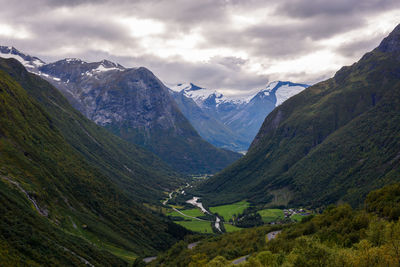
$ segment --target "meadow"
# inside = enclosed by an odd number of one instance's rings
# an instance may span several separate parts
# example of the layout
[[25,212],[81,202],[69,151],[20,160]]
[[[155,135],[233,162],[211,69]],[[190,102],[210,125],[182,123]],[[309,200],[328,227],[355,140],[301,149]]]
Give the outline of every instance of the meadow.
[[224,218],[225,221],[228,221],[233,218],[233,215],[237,215],[243,213],[244,210],[249,207],[250,204],[246,201],[241,201],[231,204],[212,207],[209,208],[210,211],[215,214],[217,213]]
[[283,210],[279,209],[264,209],[257,212],[261,215],[261,216],[264,223],[268,223],[284,219],[284,214]]

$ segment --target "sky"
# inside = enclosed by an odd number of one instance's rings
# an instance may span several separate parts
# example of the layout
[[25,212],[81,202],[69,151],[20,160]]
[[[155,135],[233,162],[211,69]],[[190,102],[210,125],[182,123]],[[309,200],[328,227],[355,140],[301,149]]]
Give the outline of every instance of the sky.
[[0,45],[13,46],[23,52],[38,57],[47,62],[74,57],[90,62],[105,59],[120,63],[126,67],[146,67],[168,85],[186,82],[192,82],[203,87],[217,89],[228,95],[244,95],[264,88],[268,82],[279,80],[313,84],[333,76],[337,70],[356,61],[365,53],[371,50],[400,23],[400,0],[202,0],[168,0],[164,1],[144,0],[131,1],[125,0],[24,0],[12,1],[0,0]]

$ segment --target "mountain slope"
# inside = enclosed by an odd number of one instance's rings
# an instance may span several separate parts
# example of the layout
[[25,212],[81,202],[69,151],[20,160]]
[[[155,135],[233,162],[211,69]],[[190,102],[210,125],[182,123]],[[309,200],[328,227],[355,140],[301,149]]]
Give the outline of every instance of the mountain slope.
[[248,154],[242,159],[205,183],[199,190],[205,194],[208,199],[215,197],[214,201],[219,202],[248,198],[254,201],[270,201],[284,196],[292,204],[318,206],[341,201],[347,201],[356,206],[367,192],[393,181],[400,180],[400,164],[399,159],[400,141],[400,25],[388,37],[384,39],[378,48],[367,54],[358,62],[349,67],[342,68],[333,78],[315,85],[288,100],[276,109],[267,117],[252,144]]
[[191,123],[193,126],[205,140],[218,147],[227,149],[235,151],[243,151],[247,150],[248,144],[240,135],[236,133],[221,121],[217,118],[209,114],[201,109],[192,98],[186,96],[183,92],[179,92],[171,91],[171,95],[172,95],[180,110]]
[[122,261],[108,252],[118,253],[122,251],[133,256],[151,254],[160,249],[164,249],[169,246],[186,231],[133,201],[133,197],[123,192],[114,180],[80,154],[75,147],[71,146],[61,132],[53,118],[58,113],[50,115],[46,112],[46,108],[33,99],[16,80],[25,81],[32,79],[32,87],[36,82],[49,87],[44,89],[44,95],[55,89],[28,72],[15,59],[6,60],[0,59],[1,69],[9,70],[12,75],[0,69],[0,196],[2,200],[0,234],[1,261],[12,258],[21,264],[32,265],[50,264],[59,265],[80,265],[84,263],[84,259],[95,265],[125,265]]
[[266,117],[275,107],[280,105],[285,101],[308,87],[308,85],[289,82],[279,81],[271,83],[264,89],[257,93],[247,104],[243,106],[239,112],[231,115],[224,120],[225,124],[240,135],[246,138],[249,145],[256,135]]
[[45,77],[58,88],[69,99],[71,103],[87,117],[100,125],[104,126],[117,135],[128,141],[142,146],[156,154],[176,170],[187,173],[213,173],[220,170],[240,157],[237,153],[216,148],[202,139],[179,110],[176,104],[170,95],[167,88],[159,81],[155,75],[145,68],[128,69],[108,61],[88,63],[75,59],[67,59],[39,67],[39,74]]
[[[191,84],[180,84],[173,86],[171,92],[174,98],[182,112],[186,116],[202,137],[214,145],[236,151],[247,151],[251,143],[261,126],[266,116],[277,106],[281,104],[288,99],[308,87],[308,85],[289,82],[276,81],[269,84],[266,88],[261,90],[256,94],[251,96],[237,97],[227,97],[217,91],[204,88]],[[193,107],[195,103],[198,107]]]
[[183,183],[183,179],[175,172],[158,158],[154,155],[134,145],[120,139],[87,119],[74,109],[59,92],[59,91],[47,82],[35,75],[30,74],[16,62],[8,62],[0,65],[0,69],[5,71],[20,83],[28,93],[31,96],[37,101],[41,103],[45,110],[50,116],[54,124],[61,132],[66,141],[82,156],[89,162],[126,190],[127,193],[136,200],[145,202],[158,204],[160,199],[164,198],[164,191],[173,189]]
[[[365,209],[352,209],[349,205],[331,206],[325,209],[323,213],[305,217],[298,223],[282,225],[266,225],[238,231],[198,241],[195,247],[189,250],[187,246],[192,241],[180,242],[172,248],[158,257],[150,266],[171,266],[175,267],[192,266],[233,266],[232,262],[241,258],[247,258],[241,266],[322,266],[333,267],[342,266],[347,267],[376,266],[399,266],[400,223],[398,219],[400,215],[400,184],[394,184],[369,193],[365,203]],[[274,231],[278,231],[281,233],[273,235]]]

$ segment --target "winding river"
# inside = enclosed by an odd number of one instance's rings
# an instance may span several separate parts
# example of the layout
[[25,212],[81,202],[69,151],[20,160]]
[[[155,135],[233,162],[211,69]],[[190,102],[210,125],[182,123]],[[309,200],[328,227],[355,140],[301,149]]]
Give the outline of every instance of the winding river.
[[[186,201],[186,202],[199,208],[200,208],[203,213],[212,215],[209,211],[204,208],[202,203],[197,201],[201,198],[197,197],[193,197],[192,199]],[[221,228],[220,227],[220,221],[221,221],[219,217],[217,216],[216,215],[215,227],[218,231],[222,232]]]

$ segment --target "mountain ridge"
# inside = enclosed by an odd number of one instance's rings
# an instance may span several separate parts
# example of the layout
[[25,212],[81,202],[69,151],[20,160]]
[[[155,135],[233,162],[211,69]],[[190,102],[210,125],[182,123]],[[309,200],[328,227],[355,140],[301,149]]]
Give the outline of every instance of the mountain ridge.
[[[214,145],[236,151],[246,151],[250,145],[266,116],[276,107],[292,96],[304,90],[309,85],[285,81],[277,81],[268,84],[266,87],[250,95],[239,97],[228,97],[224,95],[216,90],[203,88],[192,83],[183,83],[176,86],[172,86],[170,91],[181,110],[194,126],[201,136]],[[187,108],[195,104],[199,107]],[[190,103],[190,99],[195,103]]]
[[139,145],[156,154],[172,167],[177,170],[186,174],[215,173],[239,158],[240,154],[225,150],[216,148],[202,139],[182,114],[163,83],[149,70],[143,67],[135,68],[126,68],[119,64],[105,60],[97,62],[88,63],[79,59],[64,59],[51,63],[42,65],[30,71],[39,75],[51,83],[62,92],[72,105],[88,118],[105,127],[113,133],[132,143]]
[[[119,249],[131,255],[148,255],[171,245],[185,233],[184,229],[175,225],[155,212],[148,210],[132,194],[128,194],[129,188],[125,189],[106,171],[108,167],[100,167],[104,162],[95,163],[81,150],[90,138],[78,125],[74,126],[73,118],[79,121],[98,142],[103,142],[99,136],[93,135],[98,126],[75,115],[69,114],[71,123],[56,118],[63,112],[74,111],[56,89],[36,75],[28,73],[22,65],[14,59],[0,59],[0,154],[0,197],[2,201],[1,209],[0,240],[2,252],[5,244],[15,256],[14,260],[20,264],[37,266],[45,264],[64,265],[79,265],[87,262],[94,265],[125,265],[124,261],[113,253]],[[72,139],[65,138],[66,128],[62,126],[61,121],[70,126],[70,130],[78,132],[82,142],[75,147],[69,143]],[[54,107],[58,107],[58,113],[47,113]],[[49,108],[51,102],[44,99],[38,101],[41,97],[55,101]],[[127,163],[135,171],[141,170]],[[64,99],[65,105],[61,106],[55,103],[63,104],[60,100]],[[93,156],[100,152],[93,151]],[[163,193],[159,188],[159,196]],[[116,165],[113,170],[119,170]],[[58,95],[60,99],[54,98]]]
[[[285,205],[305,205],[316,206],[345,201],[357,206],[366,193],[383,185],[390,181],[394,182],[399,180],[398,141],[400,130],[397,126],[399,122],[398,103],[400,88],[400,66],[398,49],[386,49],[386,43],[399,45],[398,28],[386,38],[379,47],[364,55],[357,63],[340,69],[333,78],[310,87],[285,102],[268,115],[245,157],[204,183],[198,190],[211,201],[221,202],[223,195],[229,201],[247,198],[256,202],[269,202],[284,195],[289,196]],[[215,201],[210,198],[218,193],[222,197]]]

